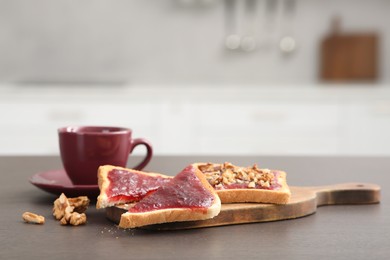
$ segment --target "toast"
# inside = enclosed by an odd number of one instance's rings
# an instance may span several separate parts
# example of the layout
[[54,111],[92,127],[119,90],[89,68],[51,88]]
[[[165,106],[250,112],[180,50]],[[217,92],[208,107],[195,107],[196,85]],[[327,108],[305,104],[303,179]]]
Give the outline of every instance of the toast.
[[174,177],[172,177],[157,173],[144,172],[126,168],[109,165],[99,166],[98,173],[98,183],[100,191],[100,194],[97,199],[96,209],[104,208],[121,204],[136,202],[155,191],[162,185]]
[[264,169],[260,169],[255,165],[251,167],[241,167],[235,166],[230,163],[219,164],[213,163],[194,163],[193,166],[203,173],[210,184],[216,191],[222,203],[243,203],[247,202],[281,204],[285,204],[290,200],[291,193],[286,181],[286,173],[283,171]]
[[155,192],[144,198],[130,208],[128,212],[122,214],[120,220],[119,227],[124,228],[134,228],[148,225],[181,221],[191,221],[208,219],[218,215],[221,209],[221,201],[213,188],[206,179],[204,174],[190,164],[169,182],[160,187]]

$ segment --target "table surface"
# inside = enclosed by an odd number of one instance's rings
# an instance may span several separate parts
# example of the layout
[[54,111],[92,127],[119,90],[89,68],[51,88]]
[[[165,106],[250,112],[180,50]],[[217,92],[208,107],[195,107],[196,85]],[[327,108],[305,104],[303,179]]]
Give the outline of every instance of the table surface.
[[[88,223],[82,227],[62,226],[51,216],[52,204],[56,196],[45,192],[30,184],[27,179],[38,172],[62,168],[59,156],[35,157],[30,156],[12,157],[0,157],[0,171],[2,178],[0,193],[1,210],[0,221],[0,259],[165,259],[255,259],[277,257],[281,259],[387,259],[390,255],[390,157],[334,157],[246,156],[155,156],[145,170],[155,171],[173,175],[192,162],[205,161],[220,162],[229,161],[238,165],[250,165],[255,163],[264,168],[282,169],[287,171],[289,184],[295,186],[314,186],[350,182],[363,182],[379,184],[381,188],[381,203],[370,205],[344,205],[320,207],[314,215],[296,219],[272,222],[236,225],[189,230],[167,231],[122,230],[106,219],[104,210],[96,210],[93,205],[87,211]],[[36,212],[46,217],[45,225],[35,225],[23,223],[21,215],[26,211]],[[134,157],[129,161],[129,165],[133,164],[138,158]]]

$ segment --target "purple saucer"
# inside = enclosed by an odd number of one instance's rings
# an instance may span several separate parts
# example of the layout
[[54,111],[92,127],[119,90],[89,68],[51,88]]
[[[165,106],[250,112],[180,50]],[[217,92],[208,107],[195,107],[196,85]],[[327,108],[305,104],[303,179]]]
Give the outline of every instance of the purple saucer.
[[59,195],[63,193],[68,197],[87,196],[91,199],[95,199],[99,194],[99,189],[98,185],[74,185],[69,178],[64,169],[60,169],[58,170],[51,170],[44,172],[38,173],[32,176],[29,181],[34,185],[39,188],[50,193]]

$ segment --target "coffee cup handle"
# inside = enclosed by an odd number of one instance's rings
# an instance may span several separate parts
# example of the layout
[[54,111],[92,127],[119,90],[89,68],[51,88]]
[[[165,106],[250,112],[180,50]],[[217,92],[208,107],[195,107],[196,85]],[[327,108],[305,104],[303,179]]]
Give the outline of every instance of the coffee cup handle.
[[130,142],[131,146],[129,154],[131,154],[135,147],[139,145],[145,145],[146,149],[147,149],[147,153],[145,157],[142,162],[140,162],[137,166],[133,167],[132,168],[136,170],[142,170],[150,161],[152,157],[153,153],[152,144],[151,146],[150,142],[145,139],[141,138],[137,138],[135,139],[131,139]]

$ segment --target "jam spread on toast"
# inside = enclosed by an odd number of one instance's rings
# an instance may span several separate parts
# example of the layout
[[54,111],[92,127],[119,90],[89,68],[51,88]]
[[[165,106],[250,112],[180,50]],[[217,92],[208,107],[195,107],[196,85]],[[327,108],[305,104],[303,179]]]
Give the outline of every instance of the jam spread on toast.
[[129,209],[129,212],[145,212],[159,209],[178,208],[200,209],[209,207],[213,204],[214,198],[213,194],[205,188],[195,173],[195,169],[190,165],[177,175],[169,182],[165,184],[152,194],[146,197]]
[[110,180],[110,184],[106,193],[109,198],[111,202],[123,200],[128,201],[138,201],[157,190],[161,186],[165,183],[169,182],[171,178],[166,178],[159,176],[151,176],[144,174],[137,173],[130,170],[116,169],[112,169],[108,174],[107,178]]

